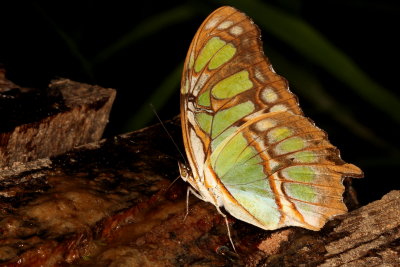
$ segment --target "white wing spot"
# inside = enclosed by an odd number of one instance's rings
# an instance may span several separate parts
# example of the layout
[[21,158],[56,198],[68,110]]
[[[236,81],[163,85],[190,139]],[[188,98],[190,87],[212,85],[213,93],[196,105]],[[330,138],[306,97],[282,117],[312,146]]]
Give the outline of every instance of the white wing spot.
[[198,79],[197,83],[195,87],[192,92],[194,96],[197,96],[200,91],[203,87],[204,85],[207,81],[209,77],[209,74],[207,74],[203,73]]
[[237,36],[243,33],[243,28],[239,26],[235,26],[230,29],[230,33],[236,36]]
[[269,119],[265,119],[258,121],[255,125],[256,130],[262,132],[267,130],[277,125],[277,122],[275,120]]
[[265,78],[261,72],[257,69],[255,69],[255,77],[261,82],[265,82]]
[[226,21],[222,22],[217,28],[220,30],[223,30],[228,28],[232,26],[233,24],[233,22],[231,21]]
[[212,19],[206,24],[205,29],[207,30],[212,28],[216,26],[219,21],[220,17],[217,17]]
[[189,110],[185,111],[187,112],[187,116],[188,120],[190,123],[190,124],[195,125],[196,123],[193,112],[192,111],[188,111],[193,109],[189,108],[191,107],[188,107]]
[[276,105],[270,108],[270,112],[285,111],[288,109],[285,105],[281,104],[277,104],[279,105]]
[[278,96],[274,91],[272,88],[267,86],[267,87],[264,88],[261,93],[261,98],[264,102],[269,103],[275,102],[278,98]]
[[196,134],[194,130],[192,128],[190,132],[190,137],[191,145],[193,149],[195,160],[195,162],[198,168],[198,172],[199,174],[203,174],[204,167],[205,157],[203,146],[203,144],[200,139]]
[[184,86],[181,87],[181,94],[187,94],[189,89],[189,82],[187,78],[185,78],[185,81]]
[[189,58],[189,67],[188,65],[189,69],[192,69],[194,64],[194,51],[192,50],[190,55]]

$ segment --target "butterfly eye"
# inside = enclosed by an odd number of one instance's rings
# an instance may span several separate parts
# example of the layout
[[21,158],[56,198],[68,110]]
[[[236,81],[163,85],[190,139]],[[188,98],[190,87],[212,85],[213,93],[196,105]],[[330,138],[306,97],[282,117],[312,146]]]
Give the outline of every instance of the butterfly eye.
[[186,169],[181,169],[181,176],[186,177],[187,177],[188,173],[187,173]]
[[181,177],[185,178],[188,177],[190,172],[191,172],[189,167],[186,165],[180,162],[177,164],[179,165],[179,169]]

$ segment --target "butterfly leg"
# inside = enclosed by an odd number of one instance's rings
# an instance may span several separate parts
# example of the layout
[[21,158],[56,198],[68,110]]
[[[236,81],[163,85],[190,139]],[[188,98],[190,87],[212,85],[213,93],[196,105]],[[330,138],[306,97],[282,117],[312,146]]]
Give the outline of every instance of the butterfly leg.
[[189,186],[187,187],[186,204],[186,213],[184,218],[183,221],[185,221],[189,213],[189,199],[190,193],[191,193],[197,197],[202,200],[204,200],[202,196],[191,187]]
[[224,217],[227,229],[229,239],[234,251],[237,252],[232,239],[231,234],[231,233],[228,220],[227,215],[223,213],[217,205],[215,205],[217,210],[220,215]]
[[[202,200],[204,200],[202,196],[191,187],[190,186],[187,188],[186,205],[186,213],[184,218],[183,221],[185,221],[189,213],[189,199],[190,193],[191,193],[197,197]],[[228,235],[228,237],[232,246],[233,249],[236,253],[236,249],[233,242],[231,235],[231,233],[228,220],[227,215],[223,213],[220,209],[218,205],[214,204],[219,214],[223,217],[224,217],[227,229]]]

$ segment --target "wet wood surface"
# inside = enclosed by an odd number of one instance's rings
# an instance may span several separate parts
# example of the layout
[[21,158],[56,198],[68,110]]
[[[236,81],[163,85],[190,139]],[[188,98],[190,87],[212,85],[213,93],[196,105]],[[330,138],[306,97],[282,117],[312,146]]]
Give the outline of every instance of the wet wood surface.
[[[0,182],[0,263],[4,266],[77,266],[399,266],[400,237],[400,191],[392,191],[379,200],[352,211],[331,221],[320,231],[316,232],[294,227],[271,231],[265,231],[229,217],[230,226],[237,253],[233,251],[230,245],[224,220],[212,205],[191,197],[189,203],[189,213],[185,220],[187,185],[180,179],[172,183],[179,175],[176,161],[183,160],[161,126],[157,125],[145,129],[83,146],[65,154],[29,163],[15,172],[0,171],[3,178]],[[176,142],[181,143],[179,120],[177,118],[164,124]]]

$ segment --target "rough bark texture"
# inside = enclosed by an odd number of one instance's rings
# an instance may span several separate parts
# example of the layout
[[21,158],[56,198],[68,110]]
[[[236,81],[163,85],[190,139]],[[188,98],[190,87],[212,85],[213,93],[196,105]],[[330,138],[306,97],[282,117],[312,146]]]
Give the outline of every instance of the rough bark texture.
[[[300,265],[311,266],[400,266],[400,191],[392,191],[379,200],[371,203],[338,218],[334,221],[330,223],[320,232],[310,235],[306,234],[302,234],[295,238],[286,238],[281,242],[282,246],[278,249],[279,253],[270,254],[271,246],[258,246],[262,250],[267,249],[267,254],[272,255],[269,257],[264,257],[255,265],[270,266],[296,266]],[[283,234],[279,231],[277,235]],[[267,239],[262,242],[268,242]]]
[[[61,92],[66,109],[46,117],[40,117],[38,120],[27,123],[20,124],[5,132],[0,133],[0,167],[9,166],[16,162],[27,162],[46,157],[63,153],[71,149],[76,146],[95,141],[100,139],[106,126],[113,101],[115,97],[116,91],[112,89],[107,89],[100,87],[76,82],[66,79],[61,79],[51,82],[49,90],[57,91]],[[15,90],[15,88],[21,89],[22,93],[28,89],[21,88],[4,78],[4,72],[0,72],[0,93]],[[16,106],[16,109],[24,108]]]
[[[4,179],[0,181],[0,262],[5,266],[64,266],[70,264],[77,266],[320,266],[399,266],[400,240],[400,191],[392,191],[381,199],[329,222],[319,233],[293,227],[272,231],[265,231],[229,217],[230,226],[237,253],[232,251],[228,238],[225,222],[212,205],[191,197],[189,213],[186,219],[186,184],[180,179],[171,184],[178,175],[177,161],[181,158],[162,128],[158,125],[143,130],[83,146],[65,154],[31,163],[13,172],[0,171]],[[180,131],[179,120],[166,123],[166,127],[173,137],[179,141]]]
[[326,254],[327,260],[320,266],[336,266],[340,265],[355,266],[382,266],[386,264],[400,265],[400,191],[391,191],[380,200],[373,202],[368,205],[354,211],[347,215],[335,229],[327,236]]

